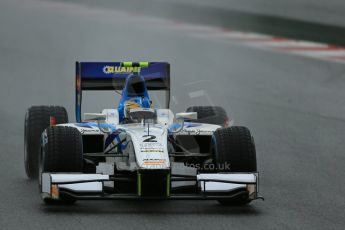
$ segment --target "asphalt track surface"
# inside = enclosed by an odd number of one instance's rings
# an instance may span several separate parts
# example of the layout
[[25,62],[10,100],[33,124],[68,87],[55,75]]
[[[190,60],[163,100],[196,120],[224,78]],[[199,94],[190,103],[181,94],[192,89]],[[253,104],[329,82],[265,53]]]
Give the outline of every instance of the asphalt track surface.
[[91,0],[47,0],[53,2],[59,2],[76,3],[97,8],[122,10],[139,15],[154,15],[158,17],[181,22],[186,22],[221,27],[230,30],[235,30],[260,33],[273,35],[281,37],[287,37],[296,39],[330,43],[344,46],[345,28],[344,20],[345,2],[340,0],[289,0],[291,1],[277,0],[273,1],[267,0],[244,0],[240,1],[236,0],[101,0],[97,1]]
[[[161,10],[168,14],[172,7],[176,7],[179,5],[183,5],[188,9],[194,11],[192,14],[204,7],[209,9],[216,8],[219,10],[226,10],[232,12],[238,12],[272,17],[303,21],[313,23],[324,24],[330,26],[345,26],[345,15],[344,17],[345,3],[343,0],[272,0],[214,0],[126,0],[100,0],[96,1],[90,0],[57,0],[60,1],[86,3],[91,5],[100,6],[105,5],[109,7],[122,7],[129,4],[131,9],[141,10],[143,8],[148,8],[155,9],[159,6],[162,6]],[[205,13],[204,17],[208,17],[209,15]],[[57,1],[55,0],[47,0],[50,1]],[[133,4],[134,1],[137,4]]]
[[[164,26],[151,26],[143,19],[116,11],[59,3],[48,3],[35,0],[1,0],[0,5],[0,102],[1,120],[0,141],[1,145],[0,164],[0,229],[205,229],[344,229],[345,189],[344,182],[345,96],[345,66],[341,64],[254,49],[234,43],[225,43],[214,40],[198,39]],[[74,116],[74,64],[76,60],[92,61],[109,60],[165,60],[172,64],[172,85],[174,98],[172,106],[175,112],[184,110],[188,105],[201,103],[223,105],[233,116],[236,124],[250,127],[255,138],[257,149],[258,166],[260,173],[260,191],[267,201],[257,201],[246,207],[223,207],[212,201],[164,201],[160,202],[112,201],[82,201],[73,206],[50,207],[43,204],[38,193],[37,182],[28,180],[25,175],[23,161],[23,122],[26,109],[33,104],[58,104],[67,107],[72,121]],[[202,98],[190,99],[188,92],[204,91]],[[96,108],[101,103],[98,97],[89,101]]]
[[331,25],[345,26],[344,16],[345,2],[341,0],[288,0],[290,1],[282,0],[240,0],[242,1],[234,0],[153,0],[159,2],[182,3],[187,3],[199,6],[215,7],[228,9],[251,13],[281,17],[292,19]]

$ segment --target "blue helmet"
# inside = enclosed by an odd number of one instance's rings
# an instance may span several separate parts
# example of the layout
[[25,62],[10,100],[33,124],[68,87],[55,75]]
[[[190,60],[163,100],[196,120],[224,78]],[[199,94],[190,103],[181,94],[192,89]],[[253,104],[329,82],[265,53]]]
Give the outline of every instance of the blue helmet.
[[118,107],[119,119],[120,123],[124,120],[125,116],[125,111],[126,107],[133,108],[150,108],[151,106],[151,102],[149,96],[144,78],[141,76],[136,74],[132,74],[127,78],[124,89],[123,88],[121,99]]

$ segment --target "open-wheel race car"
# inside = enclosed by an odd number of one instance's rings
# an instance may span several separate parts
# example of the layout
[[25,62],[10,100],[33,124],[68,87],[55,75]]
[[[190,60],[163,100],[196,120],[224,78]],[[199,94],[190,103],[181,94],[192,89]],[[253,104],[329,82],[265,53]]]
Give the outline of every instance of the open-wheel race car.
[[[161,62],[111,62],[107,63],[91,62],[76,62],[76,123],[69,123],[66,108],[58,106],[33,106],[28,109],[25,118],[25,169],[29,178],[38,178],[39,186],[43,200],[47,203],[73,203],[77,200],[122,199],[180,199],[217,200],[222,204],[244,205],[258,198],[258,177],[255,144],[250,131],[245,127],[233,126],[223,108],[218,106],[191,106],[184,112],[175,114],[169,109],[170,99],[170,64]],[[117,108],[104,109],[101,113],[81,113],[82,94],[83,90],[121,90],[121,98]],[[165,108],[155,108],[150,98],[149,91],[165,91]]]

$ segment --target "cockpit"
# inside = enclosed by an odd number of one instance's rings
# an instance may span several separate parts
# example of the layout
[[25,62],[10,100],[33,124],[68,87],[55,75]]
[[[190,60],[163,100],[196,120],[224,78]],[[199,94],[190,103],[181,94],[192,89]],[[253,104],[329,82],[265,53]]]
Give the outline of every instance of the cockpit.
[[124,122],[126,123],[132,121],[130,114],[130,110],[137,109],[151,109],[151,103],[145,81],[142,76],[138,75],[132,75],[127,78],[125,86],[122,92],[121,99],[118,107],[119,119],[120,123]]

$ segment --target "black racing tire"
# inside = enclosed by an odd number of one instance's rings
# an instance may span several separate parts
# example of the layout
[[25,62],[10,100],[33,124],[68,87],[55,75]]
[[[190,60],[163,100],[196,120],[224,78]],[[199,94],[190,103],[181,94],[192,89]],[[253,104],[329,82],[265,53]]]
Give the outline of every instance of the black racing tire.
[[61,126],[53,126],[46,129],[42,136],[43,140],[42,153],[42,160],[40,163],[42,167],[42,172],[83,172],[83,156],[82,141],[82,137],[81,133],[77,129],[73,127]]
[[[211,151],[213,155],[215,165],[218,169],[218,172],[257,172],[256,152],[254,140],[248,128],[239,126],[231,126],[233,127],[221,128],[216,130],[212,136]],[[243,195],[234,199],[226,199],[218,200],[221,204],[226,205],[244,205],[250,202],[247,195]]]
[[[76,128],[64,126],[53,126],[47,128],[42,135],[42,143],[40,159],[40,174],[44,172],[50,172],[52,173],[57,172],[61,173],[78,172],[83,172],[83,158],[82,137],[81,133]],[[76,200],[71,197],[63,196],[58,200],[53,200],[49,198],[44,199],[45,204],[73,204]],[[41,178],[38,183],[41,187]]]
[[225,109],[219,106],[194,106],[187,108],[186,112],[197,112],[198,119],[194,121],[193,122],[219,125],[223,127],[224,127],[228,126],[229,118]]
[[60,106],[33,106],[28,109],[25,116],[24,139],[24,158],[25,170],[28,178],[32,179],[36,179],[38,176],[38,163],[40,148],[40,138],[42,133],[50,124],[50,116],[55,117],[57,124],[68,123],[68,116],[67,112],[65,108]]
[[239,126],[231,126],[233,127],[222,128],[218,129],[213,133],[211,145],[215,163],[220,164],[228,163],[230,165],[230,169],[224,168],[219,170],[225,172],[256,172],[257,168],[256,157],[256,151],[254,142],[251,134],[248,128]]

